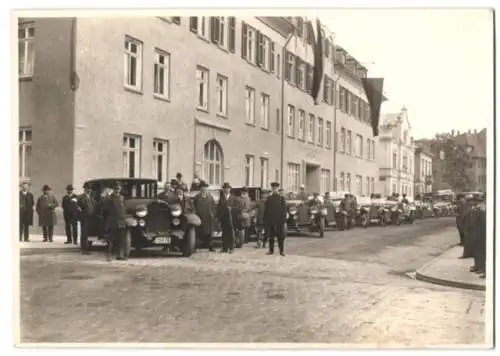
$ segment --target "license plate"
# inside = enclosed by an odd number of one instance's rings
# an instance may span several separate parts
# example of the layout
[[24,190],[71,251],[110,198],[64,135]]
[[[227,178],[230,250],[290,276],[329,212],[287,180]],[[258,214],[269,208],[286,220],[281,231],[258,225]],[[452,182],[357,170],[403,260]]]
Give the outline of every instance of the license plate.
[[155,238],[154,243],[157,244],[170,244],[171,242],[171,238],[169,237],[157,237],[159,238]]
[[213,237],[221,237],[222,236],[222,232],[214,232],[213,235]]

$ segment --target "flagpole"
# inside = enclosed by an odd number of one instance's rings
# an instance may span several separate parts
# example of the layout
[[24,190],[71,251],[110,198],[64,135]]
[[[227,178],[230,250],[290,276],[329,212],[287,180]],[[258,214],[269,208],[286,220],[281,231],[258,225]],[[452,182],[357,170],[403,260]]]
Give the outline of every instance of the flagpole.
[[[287,59],[286,58],[286,49],[290,41],[293,37],[295,32],[295,27],[292,23],[292,30],[287,39],[284,45],[282,50],[281,81],[281,158],[280,179],[280,183],[282,188],[284,189],[284,162],[285,140],[285,111],[285,75]],[[292,73],[289,74],[292,75]]]

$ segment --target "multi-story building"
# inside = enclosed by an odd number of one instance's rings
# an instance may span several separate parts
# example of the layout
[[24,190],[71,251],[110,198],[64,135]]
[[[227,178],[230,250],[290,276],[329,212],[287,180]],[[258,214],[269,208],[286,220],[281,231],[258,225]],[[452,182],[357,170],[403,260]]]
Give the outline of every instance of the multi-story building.
[[395,193],[411,196],[414,194],[414,166],[415,146],[413,138],[411,135],[411,125],[408,118],[408,113],[406,108],[402,108],[400,113],[387,114],[381,119],[380,132],[378,143],[378,153],[377,157],[379,166],[379,192],[384,195],[391,195]]
[[368,195],[375,192],[375,188],[378,176],[378,168],[376,160],[375,140],[370,121],[370,110],[361,79],[367,76],[367,69],[361,65],[341,47],[337,46],[336,78],[337,110],[335,117],[337,143],[336,148],[336,190],[346,190],[358,194]]
[[432,176],[433,169],[432,167],[434,155],[429,151],[425,145],[416,145],[415,152],[414,165],[414,195],[428,192],[432,192],[433,174]]
[[[106,176],[151,177],[163,182],[182,171],[188,181],[195,173],[214,186],[226,181],[234,185],[267,186],[271,180],[282,181],[287,190],[296,191],[301,183],[310,191],[332,190],[334,173],[335,65],[336,52],[331,33],[325,28],[324,78],[318,106],[311,99],[313,64],[313,33],[305,18],[265,17],[236,18],[232,17],[94,18],[26,18],[19,21],[19,124],[20,180],[31,182],[36,188],[49,183],[57,194],[62,194],[67,183],[80,187],[86,179]],[[362,122],[354,103],[359,96],[366,105],[361,89],[359,77],[367,74],[350,59],[344,64],[355,70],[342,76],[338,84],[354,82],[351,94],[351,115],[339,113],[337,131],[352,124],[352,141],[358,133],[368,140],[368,124]],[[352,175],[367,172],[361,164],[365,159],[352,157],[354,168],[341,168]],[[350,165],[339,158],[339,168]]]

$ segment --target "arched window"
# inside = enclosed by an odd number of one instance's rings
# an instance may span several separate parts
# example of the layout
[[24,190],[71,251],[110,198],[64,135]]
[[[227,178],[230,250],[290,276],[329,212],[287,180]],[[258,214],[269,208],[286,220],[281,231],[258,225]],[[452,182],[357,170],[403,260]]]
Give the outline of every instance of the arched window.
[[219,186],[222,185],[223,179],[223,157],[222,150],[220,146],[217,141],[211,140],[206,143],[204,147],[203,172],[203,176],[205,181],[210,185],[215,185]]

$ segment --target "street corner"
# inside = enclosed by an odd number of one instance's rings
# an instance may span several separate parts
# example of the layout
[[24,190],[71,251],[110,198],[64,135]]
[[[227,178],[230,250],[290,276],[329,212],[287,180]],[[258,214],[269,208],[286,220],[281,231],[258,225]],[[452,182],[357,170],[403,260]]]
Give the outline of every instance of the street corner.
[[416,278],[419,280],[445,286],[482,291],[486,291],[486,279],[481,278],[475,273],[469,271],[469,267],[473,265],[473,259],[461,259],[463,247],[459,246],[454,246],[421,268],[416,271]]

